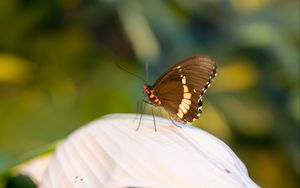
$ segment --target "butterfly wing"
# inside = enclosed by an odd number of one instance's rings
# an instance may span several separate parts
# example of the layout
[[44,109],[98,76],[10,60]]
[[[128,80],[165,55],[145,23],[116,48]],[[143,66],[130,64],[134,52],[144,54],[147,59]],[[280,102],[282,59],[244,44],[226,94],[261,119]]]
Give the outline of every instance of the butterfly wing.
[[214,78],[216,74],[216,65],[214,61],[208,57],[204,56],[195,56],[184,60],[174,65],[165,72],[156,82],[152,87],[160,101],[165,110],[171,114],[173,118],[182,122],[191,122],[195,119],[199,118],[200,113],[202,113],[202,97],[206,90],[210,85]]

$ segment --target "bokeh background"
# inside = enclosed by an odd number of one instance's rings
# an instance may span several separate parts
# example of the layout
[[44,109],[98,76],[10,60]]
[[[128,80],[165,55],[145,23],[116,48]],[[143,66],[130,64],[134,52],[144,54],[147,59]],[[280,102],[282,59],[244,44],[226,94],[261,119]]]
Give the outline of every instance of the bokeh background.
[[[204,112],[194,125],[206,130],[220,138],[232,148],[246,165],[253,180],[261,186],[277,188],[288,187],[299,187],[299,143],[299,1],[273,0],[180,0],[159,1],[155,0],[97,0],[84,1],[78,0],[0,0],[0,169],[4,169],[29,152],[63,138],[82,125],[107,113],[136,113],[136,102],[143,99],[143,82],[118,68],[115,63],[136,74],[146,77],[145,63],[149,63],[149,84],[153,83],[158,76],[169,66],[189,56],[197,54],[206,54],[215,59],[219,67],[218,75],[204,98]],[[0,184],[4,185],[5,178],[2,178]]]

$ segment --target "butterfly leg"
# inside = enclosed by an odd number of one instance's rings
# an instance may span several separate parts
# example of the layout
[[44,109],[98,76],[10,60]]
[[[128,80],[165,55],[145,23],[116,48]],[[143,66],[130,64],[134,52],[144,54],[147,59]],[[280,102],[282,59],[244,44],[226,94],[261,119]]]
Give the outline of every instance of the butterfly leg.
[[177,127],[181,128],[183,128],[175,123],[177,122],[174,122],[174,121],[170,115],[169,114],[169,118],[173,124],[174,125]]
[[154,122],[154,127],[156,133],[157,131],[157,130],[155,118],[153,111],[153,108],[151,108],[153,118]]
[[[152,106],[151,108],[152,114],[154,122],[154,127],[156,133],[157,131],[156,122],[153,110]],[[147,104],[149,104],[155,107],[157,106],[155,105],[149,101],[145,100],[143,101]]]
[[[154,122],[154,127],[156,133],[157,131],[157,129],[156,122],[153,110],[153,108],[151,108],[151,110]],[[144,103],[147,104],[153,105],[153,103],[149,102],[151,101],[143,100]],[[140,122],[139,125],[137,129],[137,131],[140,126]]]
[[143,102],[141,102],[140,105],[140,109],[141,111],[139,120],[138,127],[137,126],[136,131],[138,131],[140,127],[142,118],[143,111],[144,109]]
[[153,105],[154,104],[149,101],[144,99],[143,102],[147,104]]
[[139,113],[140,105],[140,101],[137,101],[136,112],[135,119],[134,117],[133,122],[136,121],[137,118]]

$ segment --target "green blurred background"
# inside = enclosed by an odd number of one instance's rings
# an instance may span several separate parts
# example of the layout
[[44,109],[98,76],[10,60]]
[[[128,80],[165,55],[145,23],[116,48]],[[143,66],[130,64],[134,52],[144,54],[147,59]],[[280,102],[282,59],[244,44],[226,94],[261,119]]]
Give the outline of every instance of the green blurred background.
[[204,98],[204,114],[193,124],[217,136],[229,145],[247,166],[251,177],[258,184],[264,187],[299,187],[299,138],[299,1],[273,0],[173,0],[166,1],[150,0],[125,0],[121,1],[113,0],[84,1],[76,0],[0,0],[0,169],[4,169],[9,164],[13,163],[21,156],[36,149],[63,138],[82,125],[107,113],[136,113],[136,102],[142,99],[143,82],[116,67],[114,62],[117,62],[130,71],[145,77],[145,63],[149,63],[150,85],[169,66],[182,59],[195,54],[207,54],[216,60],[219,68],[218,75]]

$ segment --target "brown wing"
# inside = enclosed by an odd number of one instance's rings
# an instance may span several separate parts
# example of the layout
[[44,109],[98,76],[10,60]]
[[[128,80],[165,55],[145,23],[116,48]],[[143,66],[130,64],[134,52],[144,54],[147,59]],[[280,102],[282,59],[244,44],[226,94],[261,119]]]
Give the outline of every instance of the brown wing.
[[199,118],[200,113],[202,113],[202,97],[206,90],[210,85],[214,78],[216,74],[216,65],[213,60],[208,57],[204,56],[195,56],[184,60],[174,65],[165,72],[156,82],[152,88],[154,89],[157,96],[160,100],[162,102],[162,106],[171,114],[184,122],[191,122],[195,119]]

